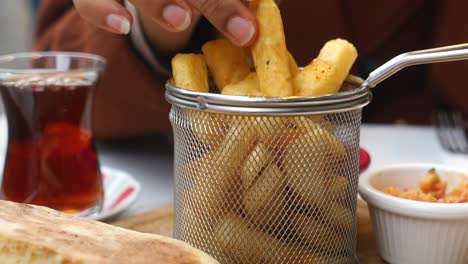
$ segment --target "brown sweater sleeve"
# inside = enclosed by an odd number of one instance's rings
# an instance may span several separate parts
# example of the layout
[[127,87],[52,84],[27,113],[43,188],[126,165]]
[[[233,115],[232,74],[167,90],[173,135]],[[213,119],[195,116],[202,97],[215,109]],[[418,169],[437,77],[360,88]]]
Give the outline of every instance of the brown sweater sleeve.
[[[431,68],[431,87],[438,96],[438,103],[446,106],[456,108],[468,115],[468,61],[434,64]],[[468,2],[464,1],[439,1],[440,5],[438,11],[437,18],[435,22],[434,43],[434,47],[466,43],[468,43],[468,27],[466,27],[466,11],[468,8]]]
[[168,117],[170,107],[164,97],[164,80],[155,75],[136,54],[126,36],[116,35],[102,31],[84,21],[73,7],[71,0],[42,0],[34,49],[39,51],[75,51],[92,53],[100,55],[107,59],[107,68],[96,88],[93,116],[93,127],[96,138],[108,139],[112,138],[137,136],[145,134],[167,132],[171,129]]

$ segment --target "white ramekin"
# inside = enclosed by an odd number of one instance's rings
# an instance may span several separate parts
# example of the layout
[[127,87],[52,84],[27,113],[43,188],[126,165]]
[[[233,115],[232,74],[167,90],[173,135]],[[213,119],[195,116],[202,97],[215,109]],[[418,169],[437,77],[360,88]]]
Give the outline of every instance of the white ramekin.
[[402,164],[387,167],[365,173],[359,178],[359,192],[362,198],[367,201],[380,256],[389,263],[409,263],[414,264],[423,263],[428,264],[432,263],[437,264],[447,263],[454,264],[468,264],[468,203],[449,204],[421,202],[398,198],[379,191],[380,188],[391,186],[400,187],[417,187],[420,178],[431,168],[435,168],[441,177],[448,180],[448,191],[458,184],[462,178],[468,176],[468,171],[463,171],[445,166],[432,164]]

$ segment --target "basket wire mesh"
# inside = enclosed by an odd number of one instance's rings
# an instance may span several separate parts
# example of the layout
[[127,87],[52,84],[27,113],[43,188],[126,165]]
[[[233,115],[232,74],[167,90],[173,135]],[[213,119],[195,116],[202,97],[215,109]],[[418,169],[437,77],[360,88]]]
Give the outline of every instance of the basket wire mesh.
[[185,108],[173,105],[170,116],[173,127],[175,144],[175,238],[182,240],[208,253],[222,263],[349,263],[355,262],[356,238],[356,206],[359,164],[359,135],[361,120],[361,108],[332,114],[291,116],[225,114]]

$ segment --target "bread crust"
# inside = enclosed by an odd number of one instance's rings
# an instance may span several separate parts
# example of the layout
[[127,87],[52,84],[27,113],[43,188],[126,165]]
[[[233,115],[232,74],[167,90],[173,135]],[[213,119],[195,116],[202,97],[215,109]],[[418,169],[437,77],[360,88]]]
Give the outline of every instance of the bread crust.
[[62,264],[89,263],[116,263],[182,263],[186,264],[193,263],[219,263],[208,255],[183,242],[170,238],[153,234],[141,233],[106,224],[61,213],[48,208],[5,201],[0,201],[0,263],[58,263]]

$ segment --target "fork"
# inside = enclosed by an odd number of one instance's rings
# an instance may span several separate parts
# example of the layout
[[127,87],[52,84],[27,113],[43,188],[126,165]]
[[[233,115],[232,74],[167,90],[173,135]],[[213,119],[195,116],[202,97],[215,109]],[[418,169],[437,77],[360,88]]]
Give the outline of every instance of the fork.
[[436,128],[437,134],[442,147],[450,152],[457,154],[468,154],[468,141],[465,134],[465,124],[462,112],[450,111],[438,111],[434,116],[434,121]]

